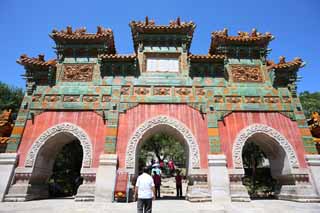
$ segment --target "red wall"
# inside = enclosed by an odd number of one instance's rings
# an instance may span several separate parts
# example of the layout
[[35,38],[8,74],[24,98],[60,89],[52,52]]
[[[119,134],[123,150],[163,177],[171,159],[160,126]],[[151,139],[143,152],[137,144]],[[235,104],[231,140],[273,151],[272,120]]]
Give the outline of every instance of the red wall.
[[257,123],[264,124],[269,126],[275,129],[281,133],[290,143],[296,152],[299,163],[301,167],[306,168],[306,163],[304,157],[305,152],[299,129],[297,123],[292,121],[288,118],[280,113],[276,113],[240,112],[235,112],[223,118],[225,122],[219,121],[219,130],[222,146],[222,150],[226,155],[228,163],[228,168],[233,168],[232,155],[232,150],[233,144],[238,133],[244,128],[252,124]]
[[203,119],[200,112],[186,105],[182,104],[141,104],[136,107],[129,110],[125,113],[120,114],[119,121],[118,137],[117,146],[117,152],[119,159],[119,167],[124,169],[125,165],[125,155],[128,142],[135,131],[143,122],[157,116],[162,115],[166,115],[174,118],[180,121],[186,125],[190,130],[196,139],[199,146],[200,152],[200,164],[201,168],[207,168],[207,156],[209,149],[207,125],[207,119],[205,118]]
[[99,159],[100,154],[104,151],[105,129],[103,121],[101,117],[95,113],[87,111],[89,112],[44,112],[39,115],[35,116],[34,123],[33,125],[31,120],[28,120],[25,128],[20,146],[18,150],[19,156],[20,154],[19,166],[24,166],[26,156],[33,142],[44,132],[49,128],[60,123],[67,122],[72,123],[78,126],[84,130],[88,135],[92,143],[93,152],[92,154],[93,156],[92,167],[98,167]]

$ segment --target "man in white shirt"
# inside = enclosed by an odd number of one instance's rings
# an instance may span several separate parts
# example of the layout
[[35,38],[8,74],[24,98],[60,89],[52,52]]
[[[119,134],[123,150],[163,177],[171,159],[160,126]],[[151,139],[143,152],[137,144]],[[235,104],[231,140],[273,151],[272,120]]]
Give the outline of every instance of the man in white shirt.
[[152,211],[152,200],[155,199],[155,192],[153,179],[148,173],[148,167],[144,168],[143,172],[137,179],[136,183],[134,196],[138,199],[137,206],[138,213],[151,213]]

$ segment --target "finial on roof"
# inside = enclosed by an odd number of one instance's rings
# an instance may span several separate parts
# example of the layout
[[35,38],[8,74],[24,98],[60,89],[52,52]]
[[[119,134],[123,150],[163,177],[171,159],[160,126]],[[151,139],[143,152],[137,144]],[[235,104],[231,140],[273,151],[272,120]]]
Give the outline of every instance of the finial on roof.
[[102,34],[103,29],[102,28],[101,26],[97,26],[97,34]]
[[148,25],[149,23],[149,19],[147,15],[145,18],[145,25]]
[[298,62],[302,62],[302,59],[300,57],[296,57],[295,56],[294,61]]
[[44,59],[45,55],[43,54],[39,54],[38,56],[38,60],[41,61],[46,61]]
[[256,37],[257,35],[257,29],[255,28],[253,28],[251,34],[252,37]]
[[72,34],[72,27],[71,26],[67,26],[67,34]]
[[177,22],[177,26],[178,24],[180,27],[181,23],[180,17],[177,17],[176,24]]
[[283,64],[286,63],[285,58],[284,56],[280,56],[279,59],[279,64]]
[[226,28],[224,28],[222,32],[224,36],[228,36],[228,29]]
[[22,59],[27,58],[27,54],[22,54],[20,57],[20,59]]

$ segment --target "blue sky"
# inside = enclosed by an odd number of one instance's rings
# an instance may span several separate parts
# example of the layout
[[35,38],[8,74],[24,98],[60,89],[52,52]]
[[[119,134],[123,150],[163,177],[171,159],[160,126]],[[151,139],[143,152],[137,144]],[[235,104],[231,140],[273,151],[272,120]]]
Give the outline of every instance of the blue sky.
[[53,48],[54,44],[48,35],[54,28],[63,29],[69,24],[75,28],[85,26],[88,32],[96,32],[96,26],[100,25],[110,28],[114,31],[116,46],[118,53],[133,53],[133,46],[130,29],[128,25],[131,20],[143,20],[145,16],[155,20],[159,24],[165,24],[179,16],[184,21],[194,21],[197,25],[191,49],[191,53],[199,53],[206,54],[209,48],[211,32],[225,28],[229,28],[229,33],[234,35],[239,31],[249,31],[253,28],[257,28],[259,32],[270,32],[276,37],[269,46],[273,50],[269,57],[277,62],[280,55],[285,55],[288,61],[297,56],[301,57],[307,64],[299,73],[303,78],[298,87],[299,92],[306,90],[313,92],[320,91],[320,47],[319,43],[320,29],[320,1],[314,0],[305,1],[287,0],[250,1],[245,0],[237,1],[227,1],[223,0],[215,1],[192,1],[188,0],[180,1],[169,0],[151,1],[140,0],[116,1],[99,1],[95,0],[87,1],[78,0],[74,1],[61,0],[49,1],[40,1],[30,0],[26,1],[10,0],[0,0],[0,39],[1,43],[0,64],[0,81],[23,88],[25,83],[20,75],[24,73],[23,68],[15,62],[21,54],[26,53],[30,56],[36,56],[40,53],[44,53],[47,59],[55,57]]

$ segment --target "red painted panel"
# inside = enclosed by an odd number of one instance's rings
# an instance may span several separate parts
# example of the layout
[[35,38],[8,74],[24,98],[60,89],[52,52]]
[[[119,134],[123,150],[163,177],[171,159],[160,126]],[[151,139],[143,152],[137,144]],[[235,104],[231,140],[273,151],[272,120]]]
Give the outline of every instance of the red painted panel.
[[199,146],[200,152],[200,164],[201,168],[207,168],[207,155],[209,151],[208,135],[207,130],[207,121],[206,117],[202,118],[200,112],[184,104],[141,104],[136,107],[127,111],[127,112],[120,115],[119,120],[119,126],[117,146],[117,152],[119,159],[119,164],[120,168],[125,168],[125,156],[126,152],[127,144],[131,137],[139,126],[140,125],[147,120],[160,115],[164,115],[175,118],[185,124],[190,130],[196,139]]
[[105,131],[104,133],[105,126],[101,117],[95,113],[87,111],[88,112],[45,112],[35,117],[34,124],[29,120],[26,125],[26,126],[18,152],[20,156],[19,166],[24,166],[26,156],[31,146],[39,136],[49,128],[60,123],[67,122],[72,123],[78,126],[84,130],[88,135],[92,143],[93,153],[92,152],[93,157],[92,166],[94,167],[98,167],[100,154],[104,151]]
[[233,168],[232,155],[232,150],[233,144],[238,133],[243,129],[252,124],[257,123],[264,124],[269,126],[275,129],[281,133],[290,143],[294,149],[296,154],[301,168],[307,168],[304,156],[305,153],[301,136],[297,123],[292,121],[288,118],[280,113],[272,112],[235,112],[225,117],[224,122],[219,121],[219,130],[222,146],[222,150],[226,155],[228,163],[228,168]]

